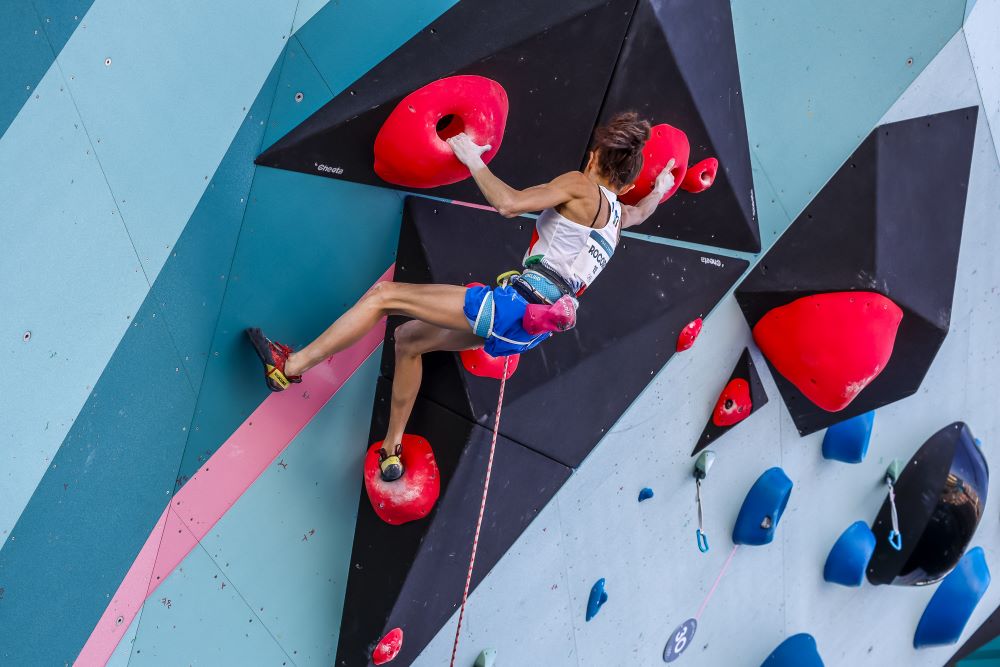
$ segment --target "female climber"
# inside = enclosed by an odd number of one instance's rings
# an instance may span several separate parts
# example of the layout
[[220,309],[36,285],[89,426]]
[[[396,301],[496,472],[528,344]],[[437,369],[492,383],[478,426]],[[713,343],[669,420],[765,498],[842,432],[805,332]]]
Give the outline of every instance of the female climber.
[[395,368],[388,431],[379,455],[382,479],[393,482],[403,475],[400,443],[421,382],[423,353],[435,351],[460,351],[482,347],[494,358],[527,351],[555,332],[574,326],[577,300],[600,273],[614,253],[622,229],[645,222],[674,183],[672,159],[656,179],[652,192],[634,206],[622,205],[617,197],[630,190],[643,165],[642,149],[650,134],[650,124],[630,112],[619,114],[596,132],[585,170],[565,173],[548,183],[520,190],[510,187],[491,172],[480,157],[490,146],[477,145],[464,133],[447,140],[457,159],[467,167],[488,202],[506,219],[539,210],[532,242],[525,254],[523,271],[504,274],[498,287],[378,282],[353,306],[311,343],[298,352],[265,337],[259,328],[246,330],[264,366],[267,385],[274,392],[301,381],[301,374],[360,339],[384,317],[398,314],[412,319],[395,330]]

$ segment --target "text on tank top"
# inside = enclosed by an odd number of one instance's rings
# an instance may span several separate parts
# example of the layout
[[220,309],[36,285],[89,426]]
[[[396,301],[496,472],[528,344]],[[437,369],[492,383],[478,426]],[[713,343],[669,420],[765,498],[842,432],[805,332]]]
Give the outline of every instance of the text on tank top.
[[[547,268],[555,272],[565,280],[578,296],[593,282],[611,259],[620,237],[621,228],[621,206],[615,194],[602,186],[598,186],[602,195],[609,203],[611,211],[608,221],[604,227],[597,229],[576,223],[559,214],[554,208],[545,209],[538,217],[532,239],[524,258],[541,256],[541,263]],[[603,200],[599,200],[599,212],[604,210]]]

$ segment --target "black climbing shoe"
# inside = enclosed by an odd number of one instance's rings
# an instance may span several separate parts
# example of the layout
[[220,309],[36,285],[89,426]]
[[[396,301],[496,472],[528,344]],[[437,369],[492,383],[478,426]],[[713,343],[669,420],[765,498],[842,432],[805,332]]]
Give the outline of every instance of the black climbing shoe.
[[392,455],[388,454],[384,447],[378,449],[379,463],[382,481],[389,482],[398,480],[403,474],[404,470],[401,458],[401,452],[402,448],[401,444],[397,444]]
[[246,332],[264,366],[265,379],[270,391],[282,391],[288,387],[290,383],[298,383],[302,381],[301,375],[291,376],[286,376],[284,372],[286,362],[293,350],[286,345],[269,340],[259,328],[247,328]]

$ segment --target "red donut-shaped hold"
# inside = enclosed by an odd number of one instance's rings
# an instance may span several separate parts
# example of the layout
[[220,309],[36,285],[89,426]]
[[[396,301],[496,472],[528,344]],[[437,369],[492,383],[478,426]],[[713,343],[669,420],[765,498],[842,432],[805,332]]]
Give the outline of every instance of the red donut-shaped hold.
[[720,395],[713,411],[712,420],[717,427],[726,427],[735,425],[749,416],[752,408],[749,383],[741,378],[733,378],[726,386]]
[[714,182],[718,169],[719,164],[717,158],[707,158],[689,167],[681,183],[681,188],[690,193],[700,193],[709,188]]
[[659,199],[661,203],[673,195],[681,185],[685,175],[690,152],[689,142],[685,133],[679,129],[668,124],[652,126],[650,139],[646,143],[643,149],[643,166],[632,190],[620,197],[623,203],[634,205],[651,192],[656,178],[672,158],[675,162],[672,172],[675,180],[673,187]]
[[676,351],[680,352],[688,350],[693,346],[703,327],[703,320],[699,317],[692,321],[683,328],[679,334],[676,346]]
[[372,662],[376,665],[381,665],[394,660],[402,649],[403,637],[403,631],[397,627],[387,633],[378,643],[372,653]]
[[430,188],[454,183],[469,177],[469,171],[454,155],[445,140],[464,131],[476,144],[492,146],[481,157],[488,164],[500,148],[508,113],[508,99],[504,88],[496,81],[480,76],[462,75],[449,77],[432,82],[406,96],[389,115],[376,136],[374,147],[374,170],[384,181],[405,187]]
[[903,312],[893,301],[878,293],[857,291],[825,293],[800,298],[769,311],[753,328],[754,340],[775,369],[817,406],[832,413],[846,408],[862,390],[884,370],[890,358]]
[[384,443],[378,442],[369,447],[364,464],[364,476],[366,491],[373,508],[378,516],[388,524],[397,525],[423,518],[431,511],[440,494],[440,476],[434,455],[429,442],[420,436],[404,434],[402,444],[402,459],[404,474],[400,479],[390,482],[382,480],[379,464],[378,451]]
[[505,357],[492,357],[482,348],[477,348],[460,352],[460,356],[464,369],[475,376],[496,379],[509,379],[516,371],[519,361],[519,354],[510,355],[506,376],[504,374]]

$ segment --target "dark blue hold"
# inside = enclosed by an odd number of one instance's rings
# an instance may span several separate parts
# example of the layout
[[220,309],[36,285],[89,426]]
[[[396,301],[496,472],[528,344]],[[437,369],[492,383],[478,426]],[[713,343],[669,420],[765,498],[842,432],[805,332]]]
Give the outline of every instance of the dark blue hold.
[[800,633],[787,638],[766,658],[760,667],[825,667],[819,653],[815,640],[810,634]]
[[988,588],[991,578],[982,547],[975,547],[967,552],[952,571],[942,581],[928,603],[919,621],[913,640],[914,648],[920,648],[954,644],[958,641],[972,613]]
[[876,539],[874,534],[864,521],[857,521],[847,528],[838,539],[830,551],[824,567],[824,579],[828,582],[848,586],[861,586],[864,580],[866,570],[876,546]]
[[849,463],[859,463],[863,461],[868,450],[875,414],[873,410],[868,412],[835,424],[827,429],[822,446],[822,453],[824,458]]
[[644,487],[639,493],[638,498],[638,503],[649,499],[653,497],[654,493],[652,489],[648,487]]
[[608,601],[608,595],[605,591],[605,579],[601,577],[593,586],[591,590],[587,606],[586,615],[586,621],[589,621],[596,616],[600,609]]
[[773,467],[764,472],[756,481],[745,498],[733,529],[732,540],[735,544],[754,545],[763,545],[771,542],[782,514],[785,509],[793,486],[792,482],[780,467]]

